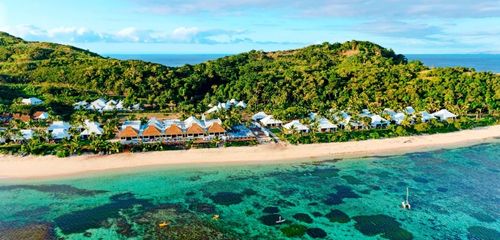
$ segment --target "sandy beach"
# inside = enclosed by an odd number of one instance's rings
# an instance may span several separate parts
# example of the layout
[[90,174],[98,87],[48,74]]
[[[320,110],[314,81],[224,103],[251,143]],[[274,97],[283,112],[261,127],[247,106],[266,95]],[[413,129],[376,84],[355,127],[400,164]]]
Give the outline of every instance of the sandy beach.
[[62,176],[72,176],[101,171],[146,167],[176,165],[209,164],[215,163],[222,164],[271,163],[296,160],[307,161],[341,158],[355,158],[359,157],[391,155],[445,148],[458,147],[496,141],[500,138],[500,125],[450,133],[371,140],[350,142],[297,145],[269,144],[250,147],[237,147],[213,149],[196,149],[181,151],[173,151],[138,153],[125,153],[105,156],[91,155],[76,156],[67,158],[60,158],[53,156],[29,156],[25,157],[6,155],[0,155],[0,179],[28,179],[51,178]]

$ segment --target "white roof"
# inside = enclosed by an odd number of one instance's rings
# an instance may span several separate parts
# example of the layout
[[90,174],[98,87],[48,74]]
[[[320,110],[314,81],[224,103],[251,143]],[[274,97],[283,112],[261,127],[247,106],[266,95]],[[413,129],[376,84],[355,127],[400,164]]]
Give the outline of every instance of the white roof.
[[275,119],[274,119],[272,115],[269,115],[264,118],[260,120],[260,122],[266,125],[278,124],[282,124],[282,121]]
[[371,118],[371,125],[374,126],[380,124],[384,124],[388,123],[388,121],[380,116],[381,115],[372,115]]
[[437,112],[431,114],[435,117],[441,118],[439,119],[445,120],[449,118],[454,118],[458,116],[450,112],[446,109],[442,109]]
[[52,131],[51,135],[53,139],[66,139],[70,137],[70,136],[67,131],[67,129],[59,128],[57,128]]
[[28,98],[22,99],[22,103],[28,105],[38,105],[43,103],[43,101],[42,100],[35,97],[32,97]]
[[122,130],[123,130],[127,127],[129,126],[138,131],[140,130],[141,126],[141,121],[137,120],[133,121],[126,121],[122,124],[121,129]]
[[141,105],[139,103],[132,105],[131,109],[132,108],[134,110],[142,110]]
[[87,108],[88,104],[86,101],[80,101],[78,102],[73,104],[74,108],[75,109],[77,110]]
[[309,131],[309,128],[303,124],[298,120],[294,120],[288,123],[283,126],[286,129],[291,130],[292,128],[298,131]]
[[97,107],[99,107],[99,109],[101,109],[105,107],[106,105],[106,100],[102,99],[104,98],[100,98],[96,100],[91,103],[91,105],[93,105]]
[[397,124],[401,124],[404,120],[406,117],[404,113],[400,112],[393,114],[392,116],[391,114],[391,119],[397,123]]
[[319,118],[318,123],[318,128],[321,129],[332,129],[337,128],[337,126],[329,121],[328,119],[324,118]]
[[116,109],[121,110],[125,109],[124,108],[123,104],[124,104],[122,100],[120,100],[116,105]]
[[421,114],[422,115],[421,120],[424,122],[429,121],[427,120],[435,119],[435,117],[427,112],[428,111],[422,111]]
[[34,134],[33,130],[29,129],[25,129],[27,130],[20,130],[21,136],[22,134],[22,139],[27,140],[32,139]]
[[240,102],[236,104],[236,106],[242,108],[246,108],[247,106],[247,104],[245,102],[241,101]]
[[393,110],[389,108],[385,108],[383,112],[387,114],[392,116],[396,114],[397,113]]
[[194,116],[190,116],[190,117],[185,120],[184,119],[184,123],[186,127],[187,128],[191,126],[191,125],[195,123],[202,127],[204,127],[204,124],[199,120],[195,117]]
[[367,109],[363,109],[359,115],[359,116],[364,117],[371,117],[374,115]]
[[80,135],[89,135],[93,134],[98,135],[102,135],[103,133],[103,129],[101,128],[99,123],[87,120],[85,120],[83,128],[84,128]]
[[37,117],[36,118],[36,119],[45,120],[49,118],[49,114],[47,112],[43,112]]
[[212,124],[217,123],[221,125],[222,125],[222,121],[218,118],[215,119],[205,120],[205,123],[204,124],[206,128],[210,127]]
[[311,120],[315,120],[317,115],[317,113],[311,112],[310,111],[309,115],[308,115]]
[[257,113],[252,116],[252,120],[257,121],[258,121],[267,117],[268,115],[266,113],[262,112],[259,112]]
[[159,129],[163,129],[164,127],[163,123],[155,118],[153,117],[152,119],[151,117],[148,121],[147,125],[150,126],[148,125],[153,125],[157,128]]
[[64,129],[66,130],[70,128],[72,126],[68,123],[63,121],[54,121],[48,128],[49,131],[52,131],[58,129]]
[[415,113],[415,111],[413,107],[411,106],[407,106],[405,109],[405,111],[406,113],[411,115]]

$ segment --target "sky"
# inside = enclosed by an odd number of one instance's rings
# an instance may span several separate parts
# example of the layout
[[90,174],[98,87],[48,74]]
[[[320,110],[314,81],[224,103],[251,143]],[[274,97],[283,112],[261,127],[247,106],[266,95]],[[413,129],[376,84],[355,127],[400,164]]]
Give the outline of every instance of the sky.
[[102,54],[195,53],[238,53],[254,49],[267,51],[297,48],[324,42],[342,42],[355,39],[371,41],[404,54],[483,53],[500,53],[500,0],[310,0],[71,0],[0,0],[0,30],[31,41],[47,41],[73,45]]

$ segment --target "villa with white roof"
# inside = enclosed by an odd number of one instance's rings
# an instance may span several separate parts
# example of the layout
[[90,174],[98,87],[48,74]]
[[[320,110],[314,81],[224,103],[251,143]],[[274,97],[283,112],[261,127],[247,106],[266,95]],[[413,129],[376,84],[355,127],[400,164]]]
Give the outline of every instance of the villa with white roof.
[[21,103],[25,105],[29,105],[34,106],[38,105],[43,104],[43,101],[40,99],[35,97],[31,97],[29,98],[25,98],[21,100]]
[[303,124],[298,120],[294,120],[290,122],[284,125],[283,124],[283,128],[287,131],[285,132],[291,132],[295,131],[304,133],[308,133],[310,129],[309,128],[309,127]]
[[446,109],[442,109],[436,112],[431,114],[433,116],[437,118],[438,120],[443,121],[447,121],[449,119],[454,120],[458,116],[452,113]]

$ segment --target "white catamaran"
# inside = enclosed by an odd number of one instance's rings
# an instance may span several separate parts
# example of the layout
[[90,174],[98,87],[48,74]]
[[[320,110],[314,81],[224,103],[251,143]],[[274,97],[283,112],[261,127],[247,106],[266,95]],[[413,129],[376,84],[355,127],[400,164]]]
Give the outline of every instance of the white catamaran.
[[407,186],[406,197],[406,201],[404,201],[401,203],[403,208],[406,209],[411,209],[411,206],[408,199],[409,199],[409,189]]

